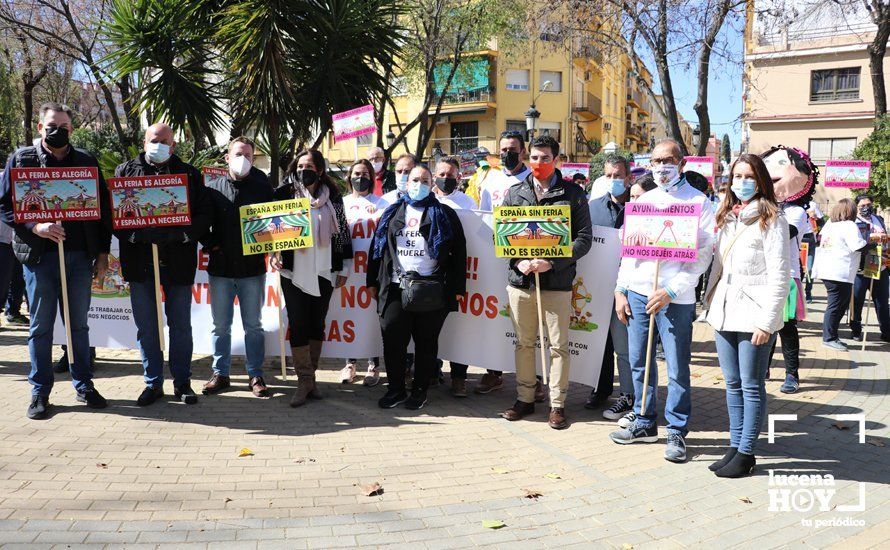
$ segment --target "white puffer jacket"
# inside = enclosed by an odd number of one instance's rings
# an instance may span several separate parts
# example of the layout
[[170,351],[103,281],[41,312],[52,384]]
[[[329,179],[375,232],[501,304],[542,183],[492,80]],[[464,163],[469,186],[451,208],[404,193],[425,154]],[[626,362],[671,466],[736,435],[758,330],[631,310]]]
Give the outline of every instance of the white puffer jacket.
[[[752,333],[758,328],[772,334],[783,326],[783,312],[789,290],[790,268],[788,253],[789,227],[785,217],[780,213],[776,220],[764,231],[759,222],[754,219],[758,216],[757,201],[752,201],[737,216],[730,214],[719,233],[710,280],[706,288],[713,291],[706,320],[715,330]],[[737,234],[738,238],[729,250],[730,245]]]

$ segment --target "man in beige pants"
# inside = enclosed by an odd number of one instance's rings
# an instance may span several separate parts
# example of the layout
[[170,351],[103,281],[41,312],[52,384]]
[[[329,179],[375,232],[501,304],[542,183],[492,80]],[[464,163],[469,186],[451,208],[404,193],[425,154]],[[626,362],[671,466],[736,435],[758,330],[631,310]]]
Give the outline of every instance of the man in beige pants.
[[570,360],[568,346],[572,288],[575,276],[577,260],[590,250],[592,234],[591,222],[586,196],[580,187],[564,181],[553,163],[559,152],[559,143],[550,136],[542,136],[531,142],[529,158],[532,173],[523,181],[510,187],[502,206],[536,206],[569,205],[571,209],[572,256],[565,258],[542,259],[538,258],[511,260],[508,275],[508,293],[510,312],[516,335],[515,356],[518,400],[501,415],[508,420],[515,421],[534,412],[534,394],[536,379],[536,339],[539,331],[538,306],[534,284],[536,272],[540,278],[541,302],[550,349],[551,365],[549,425],[556,430],[568,427],[564,407],[567,392]]

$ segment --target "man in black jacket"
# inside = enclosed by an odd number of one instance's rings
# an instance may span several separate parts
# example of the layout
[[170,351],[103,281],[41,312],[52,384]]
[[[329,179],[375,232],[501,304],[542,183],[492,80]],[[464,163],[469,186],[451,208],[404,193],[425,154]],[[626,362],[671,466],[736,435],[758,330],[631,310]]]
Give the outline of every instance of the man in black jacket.
[[38,144],[19,149],[10,156],[0,182],[0,218],[14,229],[13,247],[16,257],[23,265],[31,319],[30,323],[29,346],[31,369],[29,380],[32,385],[32,397],[27,414],[30,419],[45,419],[53,385],[52,350],[53,327],[61,294],[60,270],[57,243],[64,242],[69,311],[66,322],[70,325],[74,360],[70,365],[71,378],[77,392],[77,400],[92,408],[103,408],[107,406],[106,400],[93,388],[89,340],[88,313],[90,305],[92,278],[104,276],[110,244],[110,209],[105,182],[100,171],[97,184],[102,221],[68,221],[60,223],[14,223],[10,168],[73,167],[98,167],[98,161],[91,155],[69,145],[69,135],[73,130],[71,109],[58,103],[48,103],[41,106],[38,128],[41,138]]
[[515,356],[518,399],[513,406],[502,413],[503,418],[514,421],[534,412],[536,338],[539,326],[536,292],[531,288],[535,280],[535,272],[540,277],[541,305],[548,333],[551,360],[550,379],[550,406],[549,425],[556,430],[568,427],[564,407],[568,387],[569,359],[568,336],[572,289],[575,277],[577,261],[589,251],[592,241],[591,220],[585,193],[579,186],[563,181],[561,173],[555,168],[554,161],[559,153],[559,143],[548,135],[537,138],[531,143],[529,157],[532,174],[523,181],[510,187],[501,206],[534,206],[571,205],[572,257],[547,259],[534,258],[510,260],[507,286],[510,314],[516,335]]
[[203,388],[203,394],[216,393],[230,386],[231,347],[231,327],[233,318],[234,298],[238,298],[244,336],[246,364],[251,392],[258,397],[268,397],[269,393],[262,376],[265,345],[261,317],[265,285],[265,254],[243,255],[239,207],[272,201],[273,191],[266,175],[253,166],[255,144],[246,137],[238,137],[231,142],[226,156],[229,172],[227,179],[216,178],[205,188],[213,207],[213,227],[200,241],[209,255],[208,269],[213,323],[213,375]]
[[169,364],[174,386],[174,396],[186,404],[197,404],[197,396],[190,386],[191,369],[190,365],[193,347],[191,321],[192,288],[197,267],[197,241],[205,235],[212,222],[213,210],[198,170],[173,154],[176,145],[172,128],[159,122],[149,127],[145,132],[144,151],[138,157],[118,166],[114,174],[118,177],[182,174],[187,175],[191,224],[186,226],[162,227],[116,231],[120,247],[120,258],[123,278],[129,283],[133,316],[137,326],[137,338],[142,358],[146,387],[137,400],[139,406],[150,405],[163,395],[163,353],[160,346],[155,298],[152,244],[158,245],[160,276],[169,335]]

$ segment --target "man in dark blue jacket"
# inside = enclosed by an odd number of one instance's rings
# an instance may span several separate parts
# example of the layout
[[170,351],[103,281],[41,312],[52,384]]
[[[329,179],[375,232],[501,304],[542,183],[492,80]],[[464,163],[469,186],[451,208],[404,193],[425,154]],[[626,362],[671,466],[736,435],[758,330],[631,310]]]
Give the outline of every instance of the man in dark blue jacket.
[[244,341],[249,387],[256,397],[268,397],[269,393],[262,376],[265,345],[261,316],[264,297],[266,267],[264,254],[245,255],[243,251],[239,210],[243,206],[272,201],[273,190],[266,175],[253,166],[254,156],[254,143],[246,137],[238,137],[231,142],[226,157],[229,173],[227,178],[217,178],[208,183],[206,190],[213,207],[213,227],[200,241],[209,255],[208,269],[213,323],[213,376],[203,387],[203,394],[215,393],[230,387],[231,345],[231,328],[234,311],[234,298],[238,297],[241,319],[245,334]]
[[192,288],[197,267],[197,243],[209,230],[213,217],[213,210],[198,170],[176,156],[173,130],[167,124],[157,123],[146,129],[143,152],[133,159],[118,166],[115,172],[116,177],[186,174],[187,178],[191,221],[191,225],[116,231],[120,246],[120,259],[123,278],[129,283],[133,317],[137,327],[137,339],[142,357],[146,387],[137,400],[138,406],[148,406],[163,396],[163,353],[160,346],[155,298],[152,244],[158,245],[160,278],[164,296],[164,307],[170,337],[168,363],[173,378],[174,396],[186,404],[197,404],[197,397],[190,385],[193,344],[191,324]]
[[[862,327],[862,309],[866,299],[866,294],[870,288],[880,331],[880,338],[886,342],[890,342],[890,306],[887,301],[890,296],[890,267],[882,266],[879,279],[872,280],[861,273],[857,274],[854,284],[853,314],[849,325],[853,334],[853,339],[861,342],[863,338]],[[890,245],[887,228],[884,219],[876,214],[871,196],[863,193],[856,197],[858,213],[856,223],[864,239],[874,241],[883,242],[883,249],[887,250]]]
[[52,347],[53,329],[61,293],[60,269],[57,242],[63,242],[69,307],[67,322],[70,326],[74,360],[70,365],[72,380],[77,392],[77,400],[92,408],[103,408],[107,406],[106,400],[93,387],[90,356],[88,317],[93,277],[103,278],[106,270],[111,237],[109,196],[100,171],[98,179],[98,195],[102,220],[31,223],[14,223],[10,168],[98,167],[98,161],[91,155],[70,145],[69,136],[73,130],[71,109],[58,103],[46,103],[40,109],[38,128],[41,138],[37,144],[19,149],[10,156],[0,182],[0,216],[3,222],[12,227],[15,233],[12,243],[16,258],[23,264],[30,314],[29,350],[31,362],[29,380],[32,385],[32,398],[26,415],[32,419],[46,419],[50,393],[53,386]]

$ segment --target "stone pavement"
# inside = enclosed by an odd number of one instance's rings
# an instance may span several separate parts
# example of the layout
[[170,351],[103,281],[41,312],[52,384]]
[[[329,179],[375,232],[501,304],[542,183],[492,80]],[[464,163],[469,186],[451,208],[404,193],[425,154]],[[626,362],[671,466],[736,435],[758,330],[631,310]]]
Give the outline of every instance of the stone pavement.
[[[76,403],[68,375],[57,375],[53,417],[41,422],[26,419],[28,359],[25,330],[4,328],[0,333],[0,514],[0,544],[10,547],[93,547],[266,548],[400,547],[404,548],[523,547],[632,548],[733,547],[768,548],[794,544],[810,547],[864,548],[890,545],[890,499],[888,447],[890,346],[871,342],[865,352],[837,353],[819,346],[822,298],[817,299],[811,321],[802,324],[802,391],[790,396],[778,393],[783,363],[778,359],[768,386],[771,414],[796,414],[799,420],[778,422],[774,444],[761,437],[756,475],[740,480],[719,480],[706,467],[728,444],[724,392],[710,327],[697,323],[693,355],[693,414],[688,463],[677,466],[662,459],[663,444],[618,446],[607,439],[615,424],[581,407],[590,388],[572,385],[567,410],[573,426],[564,432],[549,429],[543,407],[531,419],[510,424],[496,416],[516,398],[513,383],[492,395],[453,399],[445,387],[432,390],[429,404],[422,411],[380,410],[375,404],[386,388],[336,384],[340,362],[328,361],[322,376],[325,399],[295,410],[287,407],[292,382],[267,377],[277,394],[265,402],[249,395],[244,374],[234,377],[236,389],[190,406],[163,401],[144,409],[133,404],[143,384],[136,352],[99,349],[96,385],[112,404],[106,411],[91,411]],[[832,474],[836,492],[824,511],[770,511],[770,468],[781,474]],[[865,414],[867,434],[860,444],[857,421],[836,421],[836,414]],[[209,359],[195,357],[195,388],[208,378]],[[383,494],[365,496],[360,485],[380,482]],[[861,483],[865,501],[863,511],[844,512],[842,506],[859,503]],[[504,522],[500,530],[484,527],[484,519]],[[795,507],[804,510],[813,505],[800,494]],[[536,498],[524,498],[527,490],[541,494]],[[239,458],[242,447],[253,453]]]

